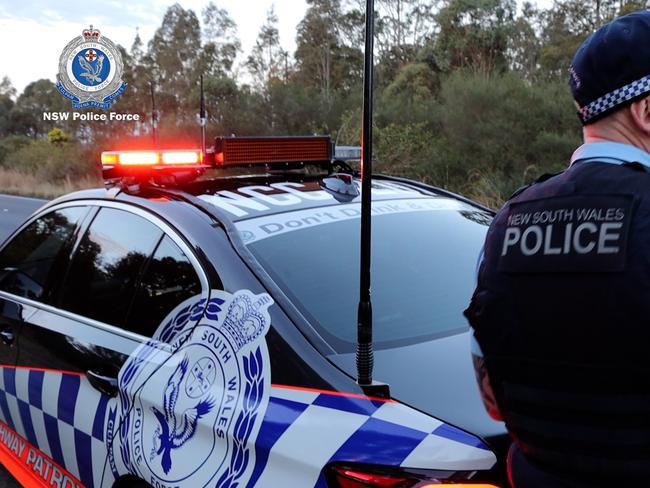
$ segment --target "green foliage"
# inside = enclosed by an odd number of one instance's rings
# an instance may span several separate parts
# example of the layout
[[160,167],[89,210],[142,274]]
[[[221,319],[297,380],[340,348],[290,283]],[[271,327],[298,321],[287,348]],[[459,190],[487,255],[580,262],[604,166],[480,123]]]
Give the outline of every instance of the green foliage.
[[442,78],[440,73],[436,73],[426,63],[410,63],[401,68],[394,79],[382,92],[376,110],[376,121],[381,126],[396,124],[405,124],[420,123],[431,124],[433,115],[438,102],[438,97]]
[[[381,171],[413,177],[460,192],[493,205],[498,205],[516,189],[542,173],[558,171],[565,167],[572,152],[580,142],[580,131],[566,87],[563,83],[550,81],[532,85],[513,73],[490,73],[467,71],[457,71],[443,78],[437,99],[425,98],[423,102],[427,108],[418,114],[413,107],[404,104],[401,111],[397,105],[392,113],[386,113],[385,107],[390,105],[385,91],[381,120],[395,118],[399,123],[380,124],[377,128],[376,145],[377,166]],[[410,113],[412,122],[407,121],[403,113]],[[406,95],[398,93],[393,94],[398,100]]]
[[59,128],[54,128],[48,133],[47,138],[48,142],[53,145],[59,146],[65,143],[70,142],[71,138],[69,134],[65,133],[64,131]]
[[344,112],[341,117],[341,121],[336,131],[331,134],[335,137],[336,144],[344,146],[358,146],[360,143],[362,135],[362,130],[361,125],[362,117],[361,106],[357,109],[350,109]]
[[377,130],[375,147],[377,162],[376,171],[400,176],[413,177],[423,180],[431,176],[431,162],[436,156],[434,147],[431,143],[432,135],[422,122],[413,124],[391,124]]
[[580,142],[580,132],[566,88],[553,81],[532,86],[513,74],[470,74],[458,71],[444,81],[441,91],[441,105],[438,117],[440,132],[439,141],[444,141],[444,149],[437,159],[436,165],[443,168],[442,173],[451,184],[469,194],[475,194],[474,180],[485,178],[503,183],[499,185],[490,184],[488,188],[495,198],[505,198],[515,189],[543,172],[553,171],[565,166],[572,152]]
[[439,81],[438,74],[432,71],[429,66],[423,63],[415,63],[406,65],[400,69],[392,83],[388,85],[384,92],[384,96],[391,98],[406,95],[411,102],[421,102],[433,98],[437,92],[439,87]]
[[448,0],[438,14],[440,32],[437,38],[437,47],[444,65],[449,69],[468,68],[490,71],[496,70],[503,71],[508,67],[507,56],[508,41],[514,31],[514,20],[516,8],[515,0]]
[[24,146],[30,144],[32,140],[30,137],[23,135],[10,135],[1,139],[0,140],[0,165],[2,165],[8,154],[14,153]]
[[26,145],[23,145],[17,150],[8,154],[2,162],[0,167],[7,169],[35,175],[43,181],[62,181],[79,179],[98,172],[99,163],[91,163],[87,157],[84,147],[77,143],[62,145],[52,145],[44,140],[35,140]]
[[13,100],[8,96],[4,95],[0,95],[0,137],[8,135],[10,133],[11,127],[10,123],[11,121],[10,115],[14,104]]
[[18,98],[10,114],[10,132],[17,134],[23,134],[36,137],[41,136],[45,136],[54,126],[53,122],[43,120],[42,114],[45,112],[55,112],[69,110],[69,101],[62,97],[56,89],[56,86],[50,80],[42,79],[27,85],[23,92]]

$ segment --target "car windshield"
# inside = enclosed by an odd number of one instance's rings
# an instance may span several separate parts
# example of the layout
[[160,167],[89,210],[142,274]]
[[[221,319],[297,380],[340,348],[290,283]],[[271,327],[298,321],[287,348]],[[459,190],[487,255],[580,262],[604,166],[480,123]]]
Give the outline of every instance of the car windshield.
[[[424,341],[464,331],[469,327],[462,314],[468,303],[474,288],[477,261],[491,217],[489,213],[452,199],[434,197],[373,202],[372,237],[372,293],[374,338],[377,349]],[[242,221],[236,224],[241,236],[249,249],[276,283],[331,346],[339,353],[354,351],[356,337],[357,309],[359,295],[359,257],[360,207],[357,203],[290,212]]]

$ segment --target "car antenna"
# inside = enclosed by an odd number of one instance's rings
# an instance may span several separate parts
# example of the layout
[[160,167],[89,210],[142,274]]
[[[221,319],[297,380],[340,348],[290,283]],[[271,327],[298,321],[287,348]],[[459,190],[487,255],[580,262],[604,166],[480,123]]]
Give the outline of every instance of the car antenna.
[[203,73],[200,76],[200,107],[199,118],[201,129],[201,148],[203,157],[205,158],[206,152],[206,117],[205,102],[203,80]]
[[366,0],[363,105],[362,138],[361,194],[360,271],[360,298],[358,306],[358,320],[356,362],[357,370],[357,382],[367,395],[385,398],[391,397],[388,384],[373,381],[374,354],[373,349],[371,290],[371,240],[372,166],[373,95],[374,57],[374,0]]

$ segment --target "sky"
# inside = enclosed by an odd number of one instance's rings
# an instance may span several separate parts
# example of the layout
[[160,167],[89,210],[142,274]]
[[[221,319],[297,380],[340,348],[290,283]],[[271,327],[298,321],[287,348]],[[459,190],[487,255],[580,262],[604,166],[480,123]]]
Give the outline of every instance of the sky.
[[[55,81],[60,55],[66,44],[91,24],[114,42],[130,50],[137,28],[145,45],[159,26],[167,8],[174,0],[134,0],[127,2],[112,0],[77,1],[73,0],[0,0],[0,78],[8,75],[19,94],[29,82],[44,78]],[[215,0],[218,7],[226,9],[237,24],[243,50],[242,58],[248,54],[253,46],[260,28],[266,17],[266,12],[274,5],[278,19],[282,47],[291,53],[295,50],[296,27],[304,16],[307,7],[306,0]],[[199,15],[209,0],[177,0],[185,8],[191,8]],[[553,0],[537,0],[538,5],[547,7]]]
[[[28,83],[41,78],[55,80],[60,55],[66,44],[91,24],[112,41],[130,49],[138,28],[145,45],[160,25],[167,7],[173,4],[174,0],[134,0],[127,2],[111,0],[76,1],[72,0],[0,0],[0,78],[8,75],[19,94]],[[244,54],[248,54],[253,46],[260,28],[265,20],[267,11],[274,6],[279,19],[279,29],[282,46],[290,52],[295,50],[296,25],[303,19],[307,6],[305,0],[223,0],[216,0],[215,4],[228,11],[237,24]],[[198,15],[210,0],[178,0],[183,8],[192,8]]]

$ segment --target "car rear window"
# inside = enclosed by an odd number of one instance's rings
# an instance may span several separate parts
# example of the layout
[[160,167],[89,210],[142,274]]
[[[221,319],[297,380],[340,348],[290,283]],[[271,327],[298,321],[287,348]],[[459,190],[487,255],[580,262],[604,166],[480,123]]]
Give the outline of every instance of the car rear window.
[[[474,288],[477,261],[492,214],[461,202],[444,198],[373,201],[372,293],[375,344],[377,348],[398,346],[465,331],[468,326],[462,314],[468,303]],[[237,226],[243,241],[276,283],[308,319],[326,341],[338,352],[354,351],[359,293],[359,204],[344,204],[268,216],[239,222]]]
[[114,326],[122,327],[134,294],[134,287],[144,265],[162,236],[162,231],[144,218],[122,210],[107,208],[101,208],[81,240],[73,259],[62,287],[61,308]]

